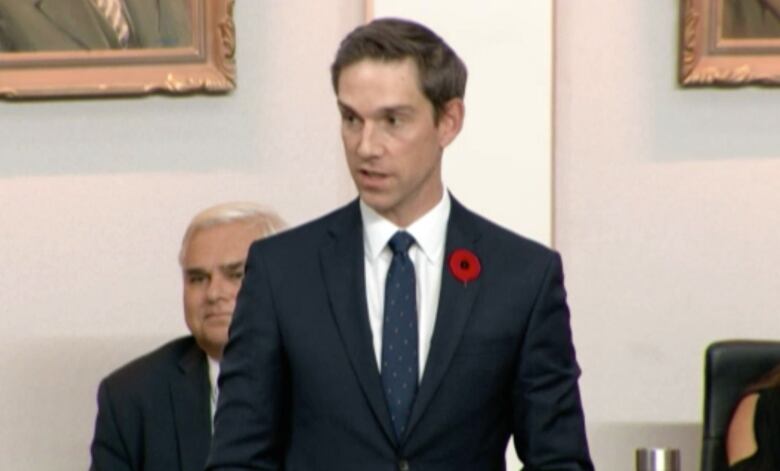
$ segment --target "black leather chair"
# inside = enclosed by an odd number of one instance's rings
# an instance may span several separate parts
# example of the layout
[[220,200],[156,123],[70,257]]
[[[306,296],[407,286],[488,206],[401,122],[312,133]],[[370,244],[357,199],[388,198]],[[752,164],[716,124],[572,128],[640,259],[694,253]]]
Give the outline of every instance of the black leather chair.
[[738,340],[726,340],[713,343],[706,349],[705,369],[704,414],[701,471],[724,471],[728,470],[725,451],[725,436],[732,412],[744,388],[780,363],[780,341]]

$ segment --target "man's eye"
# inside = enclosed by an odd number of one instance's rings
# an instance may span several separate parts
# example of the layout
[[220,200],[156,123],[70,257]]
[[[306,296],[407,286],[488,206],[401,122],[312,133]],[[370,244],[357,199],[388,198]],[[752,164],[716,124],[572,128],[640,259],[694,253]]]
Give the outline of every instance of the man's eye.
[[229,274],[229,277],[236,280],[242,280],[244,276],[244,272],[242,271],[236,271],[238,272],[233,272]]
[[207,279],[207,277],[203,275],[192,275],[187,278],[188,283],[191,284],[195,285],[196,284],[200,284],[204,283]]

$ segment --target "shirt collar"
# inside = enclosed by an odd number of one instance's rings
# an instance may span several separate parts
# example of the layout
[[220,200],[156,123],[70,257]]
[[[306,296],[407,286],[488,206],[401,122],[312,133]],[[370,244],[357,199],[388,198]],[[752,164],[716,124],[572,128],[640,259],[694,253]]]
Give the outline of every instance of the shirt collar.
[[364,246],[365,253],[372,261],[376,259],[386,247],[391,237],[399,230],[405,230],[413,236],[418,246],[430,261],[434,261],[443,253],[446,236],[447,222],[449,217],[451,205],[449,192],[445,188],[441,199],[434,207],[406,228],[400,228],[382,216],[360,199],[360,208],[363,224]]

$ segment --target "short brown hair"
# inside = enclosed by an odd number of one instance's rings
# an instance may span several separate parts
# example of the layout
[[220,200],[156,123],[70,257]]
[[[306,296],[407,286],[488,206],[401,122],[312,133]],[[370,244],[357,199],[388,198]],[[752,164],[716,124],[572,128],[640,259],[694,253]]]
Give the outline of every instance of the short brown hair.
[[452,99],[464,97],[467,78],[467,70],[465,64],[445,41],[425,26],[408,20],[393,18],[382,18],[356,28],[342,40],[331,68],[331,78],[334,91],[338,94],[338,83],[342,69],[365,59],[384,61],[398,61],[410,58],[417,64],[420,89],[433,106],[436,123],[446,103]]

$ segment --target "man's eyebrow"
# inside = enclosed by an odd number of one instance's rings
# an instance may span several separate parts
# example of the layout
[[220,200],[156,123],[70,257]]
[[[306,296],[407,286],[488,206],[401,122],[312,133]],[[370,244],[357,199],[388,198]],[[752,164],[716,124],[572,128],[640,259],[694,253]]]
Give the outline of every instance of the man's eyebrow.
[[[385,116],[391,114],[409,114],[414,112],[414,107],[410,105],[392,105],[390,106],[380,107],[375,114]],[[359,115],[360,114],[355,111],[348,105],[340,101],[337,101],[339,109],[343,112]]]
[[230,262],[219,266],[224,271],[234,271],[242,269],[244,266],[246,261],[244,260],[238,260],[240,261]]
[[379,112],[386,115],[389,114],[409,114],[414,112],[414,107],[407,105],[399,105],[395,106],[392,106],[380,108]]
[[198,267],[194,267],[190,268],[186,268],[185,270],[185,274],[189,276],[198,275],[207,275],[208,271],[202,268]]
[[356,114],[354,110],[348,105],[339,100],[337,100],[337,105],[340,110],[340,111],[345,112]]

